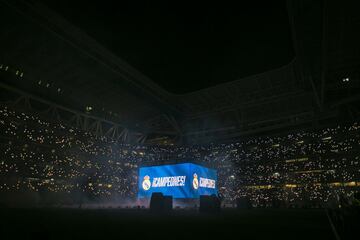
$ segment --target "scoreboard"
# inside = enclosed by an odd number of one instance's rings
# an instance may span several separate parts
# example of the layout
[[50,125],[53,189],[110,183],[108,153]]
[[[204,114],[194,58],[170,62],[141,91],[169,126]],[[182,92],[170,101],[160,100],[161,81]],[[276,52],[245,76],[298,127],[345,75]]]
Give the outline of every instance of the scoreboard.
[[138,198],[150,198],[153,192],[160,192],[166,195],[170,195],[174,198],[199,198],[200,195],[208,195],[217,194],[217,175],[216,170],[207,168],[193,163],[183,163],[181,164],[165,165],[157,166],[143,167],[139,168],[138,180],[139,178],[138,187]]

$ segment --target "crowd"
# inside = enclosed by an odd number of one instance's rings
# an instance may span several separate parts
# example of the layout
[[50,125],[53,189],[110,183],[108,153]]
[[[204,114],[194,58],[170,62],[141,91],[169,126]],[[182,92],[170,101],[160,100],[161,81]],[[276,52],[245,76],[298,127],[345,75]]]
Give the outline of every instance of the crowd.
[[44,120],[34,115],[12,110],[7,107],[1,107],[0,112],[1,118],[0,122],[1,130],[1,152],[0,171],[1,175],[0,190],[7,191],[17,190],[22,191],[51,192],[71,193],[78,192],[96,196],[104,196],[116,193],[120,196],[132,196],[136,186],[136,179],[137,167],[135,159],[141,161],[142,155],[141,148],[124,145],[120,145],[115,142],[57,123]]
[[100,137],[53,120],[46,119],[38,114],[19,110],[3,104],[0,108],[0,154],[0,194],[19,192],[35,192],[42,196],[61,193],[61,197],[56,197],[57,201],[65,196],[72,201],[83,201],[84,197],[95,200],[114,197],[135,199],[137,191],[137,173],[139,165],[169,162],[193,161],[214,167],[218,170],[218,188],[227,203],[233,203],[239,198],[248,198],[254,206],[269,206],[275,203],[288,206],[319,205],[330,204],[340,196],[352,197],[360,189],[360,125],[356,123],[308,131],[299,131],[289,134],[265,137],[256,137],[232,143],[185,146],[133,145],[121,143],[105,137]]
[[223,163],[218,165],[221,183],[219,181],[220,189],[227,198],[232,200],[243,197],[249,198],[254,205],[261,206],[273,205],[274,201],[289,206],[317,206],[327,204],[344,195],[351,198],[360,187],[360,161],[359,157],[360,143],[360,127],[356,122],[347,126],[300,132],[283,136],[256,138],[236,144],[218,145],[218,149],[212,157]]

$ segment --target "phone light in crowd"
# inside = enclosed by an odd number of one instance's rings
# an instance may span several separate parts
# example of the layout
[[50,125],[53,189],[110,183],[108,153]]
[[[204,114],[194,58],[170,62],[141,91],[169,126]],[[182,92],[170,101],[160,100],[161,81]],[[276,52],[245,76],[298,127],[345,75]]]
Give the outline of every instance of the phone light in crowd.
[[89,112],[92,111],[93,108],[90,106],[86,106],[85,110],[87,111],[85,112]]

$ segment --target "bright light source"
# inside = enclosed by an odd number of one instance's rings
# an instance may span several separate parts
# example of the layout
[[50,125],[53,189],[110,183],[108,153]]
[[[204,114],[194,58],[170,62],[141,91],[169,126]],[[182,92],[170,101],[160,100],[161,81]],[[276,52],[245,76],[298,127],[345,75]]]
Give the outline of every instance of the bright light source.
[[329,137],[325,137],[321,139],[324,141],[331,140],[332,139],[330,135]]
[[343,78],[342,81],[345,82],[349,82],[350,79],[347,77],[345,78]]

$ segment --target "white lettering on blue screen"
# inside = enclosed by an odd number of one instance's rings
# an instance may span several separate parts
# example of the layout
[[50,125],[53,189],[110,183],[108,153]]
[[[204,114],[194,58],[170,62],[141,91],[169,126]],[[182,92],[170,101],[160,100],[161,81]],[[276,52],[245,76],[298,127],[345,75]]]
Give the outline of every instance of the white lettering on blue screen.
[[185,186],[185,184],[186,176],[173,176],[169,177],[155,177],[152,182],[152,187],[174,187]]

